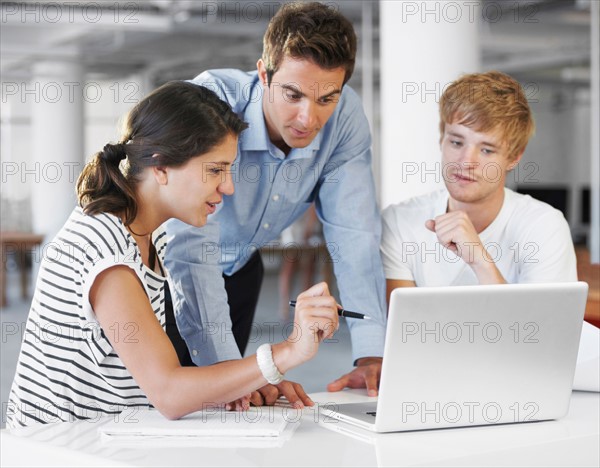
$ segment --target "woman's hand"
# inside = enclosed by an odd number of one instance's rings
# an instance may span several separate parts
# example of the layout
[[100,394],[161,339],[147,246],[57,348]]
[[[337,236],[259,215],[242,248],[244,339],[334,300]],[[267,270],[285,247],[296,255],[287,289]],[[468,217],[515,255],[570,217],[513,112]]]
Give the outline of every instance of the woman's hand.
[[333,336],[339,327],[338,306],[335,300],[330,294],[326,283],[322,282],[305,291],[298,296],[295,307],[294,328],[287,340],[273,346],[273,354],[276,365],[280,371],[284,373],[288,370],[311,359],[317,352],[320,342]]

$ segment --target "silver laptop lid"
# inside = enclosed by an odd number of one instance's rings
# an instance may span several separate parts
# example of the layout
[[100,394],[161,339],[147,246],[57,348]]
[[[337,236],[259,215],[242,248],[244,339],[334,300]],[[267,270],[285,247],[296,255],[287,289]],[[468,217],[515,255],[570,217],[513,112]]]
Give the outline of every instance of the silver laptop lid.
[[588,288],[585,282],[574,283],[439,287],[433,288],[402,288],[394,290],[391,297],[375,428],[378,432],[518,422],[559,418],[567,414]]

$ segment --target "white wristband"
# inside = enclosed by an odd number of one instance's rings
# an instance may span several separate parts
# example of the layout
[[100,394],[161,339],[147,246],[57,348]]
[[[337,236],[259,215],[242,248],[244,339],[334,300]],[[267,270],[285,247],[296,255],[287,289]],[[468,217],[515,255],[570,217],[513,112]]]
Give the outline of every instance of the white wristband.
[[273,359],[271,346],[268,342],[258,347],[256,354],[258,366],[262,374],[269,384],[275,385],[280,383],[283,379],[283,376],[276,366]]

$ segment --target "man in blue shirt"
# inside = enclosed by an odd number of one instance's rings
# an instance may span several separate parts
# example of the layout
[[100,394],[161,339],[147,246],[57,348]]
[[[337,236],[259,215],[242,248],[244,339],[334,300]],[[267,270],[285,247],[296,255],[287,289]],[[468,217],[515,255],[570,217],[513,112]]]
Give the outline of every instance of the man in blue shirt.
[[[257,73],[229,69],[204,72],[192,81],[215,91],[250,125],[239,139],[238,157],[232,168],[236,194],[225,198],[204,228],[196,229],[175,221],[168,225],[169,238],[166,263],[172,277],[173,297],[178,327],[196,366],[241,357],[248,341],[263,274],[262,263],[258,249],[276,238],[314,203],[323,228],[344,308],[367,313],[373,320],[348,320],[352,338],[354,370],[328,385],[330,391],[366,386],[370,395],[377,395],[385,332],[385,283],[379,250],[381,226],[371,167],[371,140],[369,126],[357,94],[345,84],[353,73],[356,50],[356,37],[351,23],[334,9],[319,3],[292,3],[283,5],[271,21],[265,34],[263,55],[257,64]],[[270,403],[281,394],[300,406],[309,401],[300,385],[283,382],[276,389],[271,386],[261,392],[264,403]]]

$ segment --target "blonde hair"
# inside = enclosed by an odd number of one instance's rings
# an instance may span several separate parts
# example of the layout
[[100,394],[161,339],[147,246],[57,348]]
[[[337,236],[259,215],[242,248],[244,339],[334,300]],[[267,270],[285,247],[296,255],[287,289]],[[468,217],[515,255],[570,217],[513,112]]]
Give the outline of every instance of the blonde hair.
[[529,140],[535,131],[535,124],[524,91],[518,82],[508,75],[497,71],[491,71],[484,73],[477,73],[465,75],[452,83],[442,94],[439,105],[440,119],[440,143],[443,137],[446,124],[457,124],[464,125],[478,132],[498,132],[502,142],[506,146],[509,160],[515,159],[524,152]]

